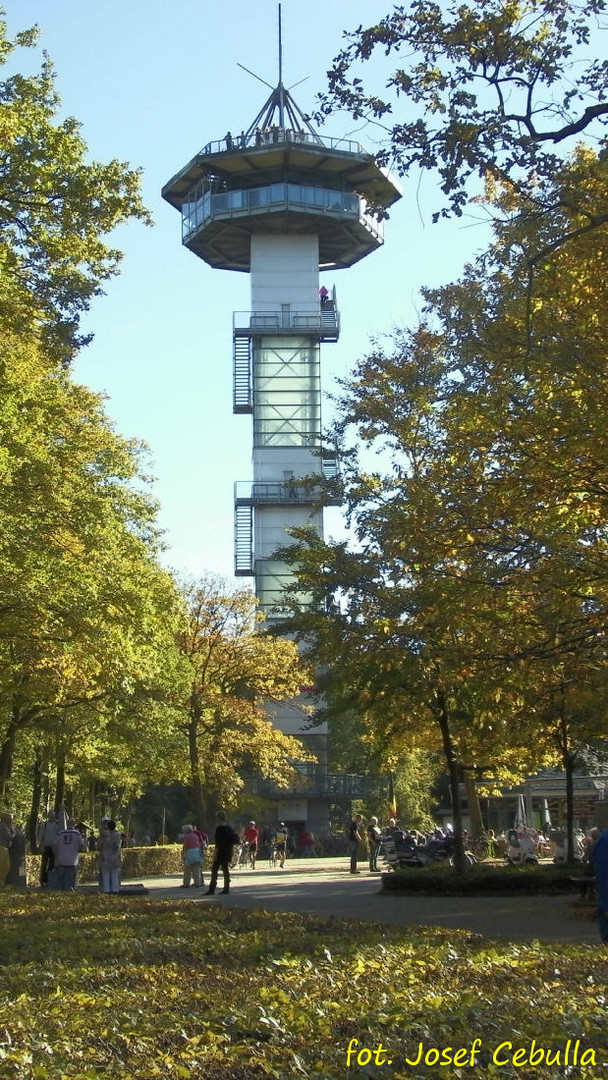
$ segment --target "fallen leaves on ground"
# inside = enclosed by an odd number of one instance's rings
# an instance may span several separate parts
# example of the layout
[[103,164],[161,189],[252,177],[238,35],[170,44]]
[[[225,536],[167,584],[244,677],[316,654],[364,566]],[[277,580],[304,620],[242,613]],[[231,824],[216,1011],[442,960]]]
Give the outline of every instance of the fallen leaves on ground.
[[[599,947],[491,942],[465,931],[391,927],[363,922],[231,909],[219,905],[97,895],[21,893],[6,890],[0,897],[0,1076],[5,1080],[238,1080],[307,1077],[318,1080],[383,1076],[388,1080],[440,1077],[511,1077],[553,1080],[564,1075],[596,1080],[607,1060],[606,951]],[[525,1047],[534,1039],[542,1047],[564,1048],[568,1039],[596,1049],[597,1067],[494,1066],[491,1053],[504,1039]],[[406,1065],[422,1041],[426,1048],[469,1047],[477,1037],[483,1046],[474,1066]],[[357,1049],[384,1047],[392,1060],[353,1058],[346,1072],[346,1050],[352,1038]]]

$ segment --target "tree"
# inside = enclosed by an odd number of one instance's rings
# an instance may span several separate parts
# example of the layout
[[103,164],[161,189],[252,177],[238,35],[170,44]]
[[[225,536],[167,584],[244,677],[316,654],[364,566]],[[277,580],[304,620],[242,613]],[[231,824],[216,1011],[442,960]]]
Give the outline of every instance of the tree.
[[294,775],[294,764],[311,759],[297,739],[283,734],[269,720],[269,708],[278,703],[291,703],[311,680],[308,666],[301,658],[294,642],[265,633],[252,593],[244,590],[230,593],[221,582],[209,578],[186,589],[187,613],[186,624],[178,636],[179,648],[188,665],[188,691],[177,706],[181,716],[180,726],[187,737],[193,810],[200,825],[212,818],[214,804],[231,803],[243,785],[242,775],[244,768],[284,787]]
[[174,648],[174,624],[180,604],[172,578],[158,566],[159,537],[155,522],[156,504],[145,491],[142,447],[115,434],[97,396],[72,381],[67,372],[41,356],[37,343],[24,331],[18,336],[4,332],[4,350],[0,366],[0,469],[3,493],[0,515],[0,788],[6,788],[19,738],[26,729],[38,730],[41,745],[62,731],[66,740],[90,724],[98,730],[116,710],[137,695],[173,679],[176,665],[168,655]]
[[[470,177],[490,175],[507,177],[532,191],[540,180],[552,179],[561,163],[561,155],[583,132],[600,137],[608,118],[608,74],[605,63],[593,54],[594,36],[605,8],[604,0],[581,5],[570,0],[534,0],[528,4],[506,3],[502,0],[473,0],[469,3],[444,5],[415,0],[408,5],[398,5],[378,24],[346,34],[349,42],[334,60],[329,75],[329,91],[320,99],[322,117],[345,108],[355,119],[372,119],[387,134],[378,159],[407,175],[414,167],[437,172],[448,204],[434,216],[459,213],[468,199]],[[369,91],[359,73],[374,54],[382,52],[396,60],[380,92]],[[401,102],[402,117],[394,120],[395,98]]]
[[[332,693],[348,707],[361,706],[370,725],[380,726],[403,746],[433,747],[440,740],[449,772],[457,836],[460,831],[458,790],[463,769],[491,768],[494,780],[513,778],[557,755],[538,735],[539,713],[529,707],[543,665],[574,664],[579,680],[604,663],[603,629],[608,605],[606,510],[608,471],[601,417],[606,404],[601,372],[607,359],[602,317],[605,301],[606,230],[578,230],[579,210],[563,196],[574,189],[601,206],[606,197],[606,170],[594,155],[582,150],[554,181],[552,194],[562,198],[562,222],[520,216],[518,194],[499,195],[512,218],[496,225],[497,243],[454,285],[427,293],[426,323],[411,332],[396,332],[390,354],[377,347],[342,384],[338,437],[354,431],[362,442],[383,453],[384,471],[366,472],[355,453],[345,458],[343,481],[354,543],[325,544],[305,529],[297,532],[298,546],[281,554],[299,566],[299,586],[309,590],[316,604],[310,612],[298,611],[295,627],[312,646],[313,659],[326,666]],[[586,710],[585,739],[602,735],[603,709]],[[560,228],[572,234],[568,246],[551,243]]]
[[[599,739],[606,730],[606,722],[608,691],[608,666],[602,641],[598,649],[594,642],[589,649],[580,648],[575,652],[567,648],[563,654],[558,651],[534,665],[535,681],[527,697],[537,719],[539,740],[555,747],[566,780],[566,824],[568,861],[575,862],[576,850],[574,835],[574,773],[584,762],[584,752],[590,741]],[[569,634],[570,628],[561,611],[562,622],[552,626],[556,647],[561,633]]]
[[[0,796],[15,798],[17,777],[22,784],[33,761],[32,822],[51,769],[57,786],[89,783],[92,769],[109,758],[124,787],[135,782],[136,760],[146,776],[146,768],[135,748],[141,745],[141,727],[147,727],[148,750],[167,722],[169,711],[163,700],[180,680],[174,625],[181,603],[173,580],[157,563],[160,539],[143,469],[144,447],[116,436],[97,396],[70,380],[65,368],[82,342],[78,323],[105,280],[117,272],[121,254],[104,240],[116,226],[133,218],[150,221],[139,196],[139,172],[119,162],[90,162],[75,119],[60,120],[52,66],[45,56],[38,75],[9,74],[0,84],[0,133],[2,137],[0,211],[0,481]],[[38,37],[34,28],[8,41],[5,23],[0,21],[0,63],[7,65],[17,47],[34,47]],[[132,723],[140,730],[127,751]]]
[[340,699],[333,700],[331,680],[327,680],[327,694],[316,714],[316,720],[328,723],[328,767],[330,772],[366,776],[366,795],[362,811],[366,816],[385,814],[388,798],[389,774],[393,774],[400,820],[424,831],[432,827],[436,800],[433,789],[441,771],[441,755],[423,750],[403,749],[383,724],[376,727],[366,721],[359,710],[344,710]]
[[[134,218],[146,222],[150,220],[139,195],[140,172],[115,159],[107,164],[86,161],[87,148],[74,118],[58,121],[59,99],[54,88],[54,72],[50,60],[45,55],[38,75],[12,74],[0,82],[0,141],[3,149],[0,158],[0,323],[18,331],[24,324],[39,329],[46,354],[62,364],[70,361],[83,339],[79,335],[79,323],[92,298],[101,292],[102,283],[118,271],[121,254],[102,239],[120,224]],[[16,47],[34,48],[38,35],[36,28],[18,34],[14,42],[8,41],[5,22],[0,20],[0,62],[6,66]]]

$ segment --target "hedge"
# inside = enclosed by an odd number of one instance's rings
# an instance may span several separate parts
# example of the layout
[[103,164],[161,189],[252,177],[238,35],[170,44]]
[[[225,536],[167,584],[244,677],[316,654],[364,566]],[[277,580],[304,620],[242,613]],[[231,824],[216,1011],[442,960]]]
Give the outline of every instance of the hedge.
[[[122,880],[180,874],[184,871],[181,856],[181,845],[174,845],[126,848],[122,849],[122,869],[121,876]],[[94,883],[98,881],[99,859],[97,852],[85,852],[80,854],[78,881],[82,884]],[[27,880],[30,885],[36,884],[40,878],[40,856],[31,855],[27,857]]]
[[579,868],[565,866],[508,867],[500,868],[477,865],[463,874],[458,874],[450,867],[439,868],[435,867],[384,873],[381,879],[383,892],[419,893],[434,895],[493,895],[574,893],[578,891],[577,885],[571,880],[572,876],[583,876],[583,871]]

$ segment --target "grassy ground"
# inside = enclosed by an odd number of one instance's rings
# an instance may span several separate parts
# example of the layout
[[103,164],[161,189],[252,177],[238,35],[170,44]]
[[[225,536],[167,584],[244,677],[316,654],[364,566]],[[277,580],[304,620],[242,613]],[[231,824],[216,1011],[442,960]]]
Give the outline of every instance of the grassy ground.
[[608,1074],[607,951],[593,946],[496,944],[466,932],[400,928],[287,914],[252,913],[192,902],[4,890],[0,895],[0,1077],[4,1080],[130,1080],[177,1080],[258,1080],[263,1077],[328,1079],[382,1077],[387,1080],[471,1077],[475,1080],[510,1077],[550,1080],[567,1076],[595,1080]]

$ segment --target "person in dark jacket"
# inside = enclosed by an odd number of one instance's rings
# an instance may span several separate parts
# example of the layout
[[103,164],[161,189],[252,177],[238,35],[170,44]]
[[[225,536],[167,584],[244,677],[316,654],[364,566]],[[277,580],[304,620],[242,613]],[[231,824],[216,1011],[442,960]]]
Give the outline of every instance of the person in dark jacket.
[[357,866],[359,851],[360,847],[363,842],[363,838],[361,834],[362,823],[363,819],[361,814],[357,814],[350,825],[349,834],[350,874],[358,874],[360,871]]
[[211,872],[210,884],[206,895],[213,895],[216,889],[218,874],[221,867],[223,873],[224,887],[221,893],[228,894],[230,883],[230,865],[234,844],[239,842],[239,838],[227,822],[225,813],[219,810],[216,816],[217,824],[214,837],[215,849]]

